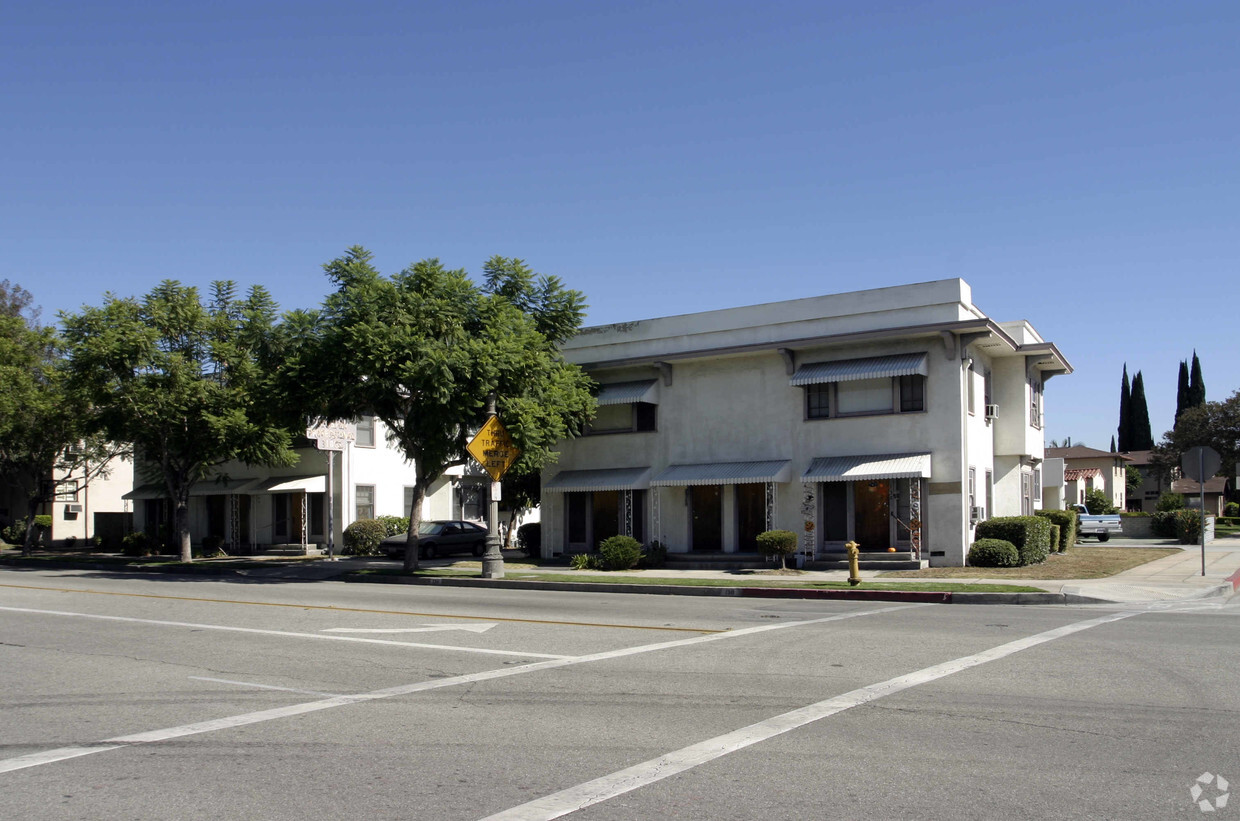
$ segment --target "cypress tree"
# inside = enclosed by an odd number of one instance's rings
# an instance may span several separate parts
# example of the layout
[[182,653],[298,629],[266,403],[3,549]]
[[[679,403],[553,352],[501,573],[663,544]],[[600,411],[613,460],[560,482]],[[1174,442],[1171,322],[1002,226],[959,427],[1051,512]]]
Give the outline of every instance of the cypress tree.
[[1142,374],[1139,370],[1133,381],[1132,386],[1130,407],[1131,413],[1131,450],[1151,450],[1154,444]]
[[1189,402],[1187,407],[1198,407],[1204,405],[1206,401],[1206,392],[1201,370],[1201,366],[1195,350],[1194,350],[1192,359],[1191,374],[1188,391]]
[[1116,440],[1115,436],[1111,436],[1110,452],[1115,453],[1116,451]]
[[1177,423],[1184,410],[1190,407],[1189,400],[1189,387],[1190,381],[1187,361],[1181,361],[1179,368],[1176,408],[1174,422]]
[[1125,364],[1123,370],[1119,411],[1118,438],[1118,451],[1125,452],[1131,450],[1131,396],[1129,378]]

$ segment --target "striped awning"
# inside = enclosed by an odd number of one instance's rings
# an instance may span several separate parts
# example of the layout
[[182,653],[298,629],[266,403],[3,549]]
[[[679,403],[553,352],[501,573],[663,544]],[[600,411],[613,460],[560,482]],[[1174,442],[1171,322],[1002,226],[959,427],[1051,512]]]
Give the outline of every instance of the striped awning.
[[562,471],[542,486],[544,491],[564,493],[569,492],[580,492],[637,490],[649,488],[649,467],[631,468]]
[[929,478],[931,474],[931,455],[927,453],[906,453],[901,454],[835,456],[814,459],[802,477],[802,481],[815,482],[859,481],[863,480],[901,478]]
[[161,483],[142,484],[121,496],[126,500],[144,500],[165,498],[168,494],[166,487]]
[[767,482],[785,483],[791,479],[791,464],[789,460],[773,460],[769,461],[754,461],[673,465],[662,471],[650,482],[651,486],[677,486],[739,484]]
[[597,404],[601,406],[610,405],[629,404],[639,402],[657,404],[658,400],[657,380],[638,381],[600,385]]
[[803,364],[791,377],[790,385],[797,386],[919,374],[923,376],[927,375],[927,354],[923,352]]
[[259,483],[256,487],[252,488],[252,492],[267,493],[294,492],[299,491],[310,493],[326,493],[326,475],[313,475],[306,476],[273,477]]
[[1064,474],[1065,481],[1070,482],[1086,478],[1096,478],[1101,476],[1101,468],[1082,468],[1080,469],[1065,469]]

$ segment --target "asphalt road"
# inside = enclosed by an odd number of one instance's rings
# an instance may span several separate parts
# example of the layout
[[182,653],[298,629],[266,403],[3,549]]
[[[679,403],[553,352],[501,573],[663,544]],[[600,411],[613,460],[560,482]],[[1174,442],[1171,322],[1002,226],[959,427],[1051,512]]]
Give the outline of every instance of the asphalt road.
[[1195,818],[1204,815],[1189,789],[1208,773],[1196,801],[1211,801],[1211,818],[1240,817],[1240,803],[1219,806],[1218,774],[1240,784],[1240,693],[1232,667],[1240,649],[1240,601],[1090,607],[961,606],[791,601],[196,579],[5,569],[0,578],[0,819],[541,819],[1060,818]]

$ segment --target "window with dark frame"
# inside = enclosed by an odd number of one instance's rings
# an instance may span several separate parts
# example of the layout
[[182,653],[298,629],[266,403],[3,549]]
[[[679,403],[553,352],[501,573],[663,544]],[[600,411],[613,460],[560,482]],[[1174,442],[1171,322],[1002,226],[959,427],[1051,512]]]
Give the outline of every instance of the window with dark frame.
[[[906,376],[894,377],[894,386],[898,391],[898,401],[884,403],[881,408],[875,405],[868,409],[862,408],[851,410],[844,406],[839,394],[844,388],[839,387],[840,383],[818,383],[804,386],[805,396],[805,415],[807,419],[842,418],[852,416],[881,415],[891,413],[921,412],[925,410],[925,389],[926,377],[915,374]],[[862,384],[861,382],[842,383],[849,388]],[[877,380],[863,380],[868,382]]]
[[375,448],[375,418],[372,416],[362,416],[356,424],[356,438],[355,445],[358,447]]
[[811,419],[822,418],[829,418],[830,406],[830,391],[833,383],[824,383],[820,384],[813,384],[805,386],[806,396],[806,416]]
[[374,497],[375,487],[372,485],[355,485],[355,519],[373,519],[375,512],[375,501]]
[[899,376],[900,384],[900,412],[912,412],[925,411],[925,377],[920,375]]

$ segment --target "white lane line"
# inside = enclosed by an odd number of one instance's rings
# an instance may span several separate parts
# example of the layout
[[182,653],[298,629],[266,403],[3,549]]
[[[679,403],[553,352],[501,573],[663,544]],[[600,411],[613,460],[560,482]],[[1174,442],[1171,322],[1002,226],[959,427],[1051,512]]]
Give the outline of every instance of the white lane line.
[[131,623],[188,628],[199,630],[213,630],[309,639],[355,642],[404,647],[453,651],[466,653],[524,658],[562,659],[568,656],[528,652],[521,652],[469,647],[395,641],[391,640],[319,633],[304,633],[229,626],[144,619],[71,612],[9,607],[0,607],[0,611],[62,616]]
[[1010,642],[972,655],[952,660],[849,692],[684,748],[628,768],[486,817],[481,821],[549,821],[640,788],[742,749],[838,713],[1068,635],[1139,614],[1130,610],[1076,623]]
[[479,624],[426,625],[414,628],[349,628],[341,627],[324,629],[320,632],[334,633],[369,634],[390,634],[424,632],[436,632],[460,630],[476,633],[483,633],[497,626],[494,622]]
[[338,694],[327,693],[309,690],[284,687],[216,678],[196,676],[187,677],[192,680],[226,684],[243,687],[295,693],[328,698],[337,697]]
[[528,673],[726,639],[782,629],[825,623],[931,605],[906,604],[833,615],[816,619],[759,626],[721,633],[609,651],[578,657],[568,657],[442,679],[436,679],[349,696],[343,696],[180,726],[106,739],[97,746],[78,746],[45,751],[0,761],[0,773],[32,767],[114,749],[131,744],[150,743],[279,719],[347,705],[447,687],[509,677]]

